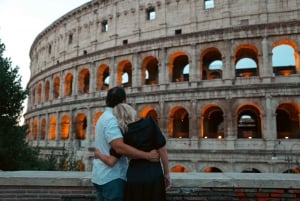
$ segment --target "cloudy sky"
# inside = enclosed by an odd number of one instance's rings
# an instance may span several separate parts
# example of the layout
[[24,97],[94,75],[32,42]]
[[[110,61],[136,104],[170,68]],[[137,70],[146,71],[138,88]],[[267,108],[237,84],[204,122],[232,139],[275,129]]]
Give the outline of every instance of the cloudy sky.
[[10,57],[13,63],[13,66],[20,66],[20,73],[22,77],[22,86],[26,87],[30,75],[29,64],[30,64],[29,51],[32,44],[37,35],[53,22],[60,17],[73,9],[92,0],[0,0],[0,36],[1,42],[5,44],[6,48],[4,55],[6,57]]

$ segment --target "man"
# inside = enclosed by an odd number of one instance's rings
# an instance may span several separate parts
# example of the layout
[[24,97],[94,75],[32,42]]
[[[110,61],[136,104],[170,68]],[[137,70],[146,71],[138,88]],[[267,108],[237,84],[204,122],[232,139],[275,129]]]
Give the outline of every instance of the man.
[[124,89],[120,87],[114,87],[109,90],[107,94],[106,101],[106,106],[105,111],[97,122],[96,127],[95,147],[100,150],[103,154],[109,155],[111,147],[118,153],[122,155],[114,166],[109,166],[105,165],[102,161],[98,159],[94,159],[93,163],[92,178],[92,182],[96,189],[97,197],[97,201],[122,201],[123,199],[124,190],[126,178],[126,173],[128,164],[126,156],[133,158],[141,158],[146,159],[152,161],[159,161],[159,155],[155,149],[150,152],[144,152],[136,149],[128,145],[123,142],[123,137],[116,118],[113,114],[113,107],[120,103],[126,102],[126,94]]

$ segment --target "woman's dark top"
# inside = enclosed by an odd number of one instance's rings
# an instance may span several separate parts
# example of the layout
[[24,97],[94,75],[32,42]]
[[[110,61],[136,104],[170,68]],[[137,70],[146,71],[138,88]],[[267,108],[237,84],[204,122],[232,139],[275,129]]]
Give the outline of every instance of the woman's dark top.
[[[160,162],[151,162],[147,160],[143,159],[130,159],[129,166],[127,172],[127,182],[125,190],[124,201],[165,201],[165,188],[164,177],[162,167]],[[146,152],[163,147],[166,143],[165,137],[163,135],[155,120],[151,118],[147,118],[145,119],[141,119],[135,122],[128,125],[128,131],[124,135],[124,142],[129,145]]]

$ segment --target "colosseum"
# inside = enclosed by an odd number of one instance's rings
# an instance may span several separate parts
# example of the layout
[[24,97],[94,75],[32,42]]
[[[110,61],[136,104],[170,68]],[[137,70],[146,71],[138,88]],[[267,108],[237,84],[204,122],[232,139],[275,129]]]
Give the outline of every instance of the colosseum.
[[300,2],[296,0],[250,0],[141,0],[92,0],[60,17],[37,35],[30,49],[30,63],[31,76],[28,85],[30,92],[25,119],[29,126],[28,140],[31,146],[39,148],[44,156],[53,153],[59,155],[65,150],[73,154],[80,163],[82,171],[92,171],[92,153],[87,150],[94,145],[95,125],[105,108],[105,97],[108,89],[115,86],[123,86],[128,96],[127,101],[133,105],[141,118],[149,116],[156,118],[166,138],[171,172],[260,172],[299,173],[300,146]]

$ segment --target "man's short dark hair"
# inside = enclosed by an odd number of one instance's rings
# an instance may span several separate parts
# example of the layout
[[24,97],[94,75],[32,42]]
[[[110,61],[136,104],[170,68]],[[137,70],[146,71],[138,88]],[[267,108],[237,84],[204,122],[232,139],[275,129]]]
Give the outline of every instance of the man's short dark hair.
[[106,105],[109,107],[113,107],[120,103],[125,102],[126,98],[126,94],[124,89],[121,87],[114,87],[110,89],[109,89],[107,93],[106,101]]

